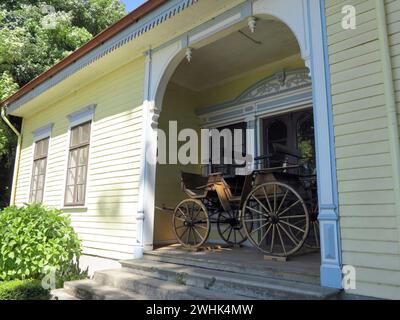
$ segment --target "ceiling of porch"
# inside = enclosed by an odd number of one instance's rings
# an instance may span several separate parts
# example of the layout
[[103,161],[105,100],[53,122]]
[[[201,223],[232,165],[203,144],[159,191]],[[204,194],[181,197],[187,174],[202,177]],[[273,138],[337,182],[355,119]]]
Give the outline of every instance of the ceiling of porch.
[[201,48],[193,51],[192,61],[190,63],[185,59],[180,63],[170,81],[194,91],[200,91],[222,83],[237,76],[257,68],[299,53],[300,51],[296,38],[287,26],[281,22],[269,20],[258,20],[256,32],[252,34],[247,26],[234,32],[227,36]]

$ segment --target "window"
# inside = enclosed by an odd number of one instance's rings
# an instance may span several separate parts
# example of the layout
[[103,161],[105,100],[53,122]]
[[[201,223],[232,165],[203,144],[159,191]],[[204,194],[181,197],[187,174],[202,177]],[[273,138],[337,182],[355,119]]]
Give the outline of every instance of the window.
[[[232,139],[231,154],[226,154],[228,150],[225,150],[225,143],[224,138],[220,139],[220,164],[213,164],[211,158],[211,173],[220,172],[228,176],[236,174],[236,169],[239,167],[245,167],[245,165],[240,165],[235,162],[237,156],[242,157],[246,157],[246,132],[247,124],[244,122],[218,128],[219,133],[222,133],[224,129],[230,130]],[[235,136],[234,134],[235,130],[242,130],[242,141],[235,141]],[[232,164],[225,164],[225,157],[226,155],[230,159]],[[242,154],[236,156],[234,151],[242,149]],[[210,151],[212,156],[212,149],[213,139],[211,139],[211,149]]]
[[49,137],[44,139],[40,140],[35,143],[34,158],[32,174],[30,194],[30,203],[40,203],[43,201],[43,197],[45,181],[46,169],[48,153],[49,141]]
[[[272,155],[264,165],[267,166],[280,166],[283,162],[295,164],[306,165],[311,168],[315,168],[314,126],[312,109],[301,111],[282,114],[276,117],[266,118],[263,123],[264,128],[263,129],[264,134],[263,139],[264,142],[263,147],[264,155]],[[288,148],[292,153],[286,154],[281,151],[277,153],[275,151],[277,145],[282,145]],[[300,160],[296,155],[301,155]]]
[[267,148],[268,146],[267,153],[271,155],[274,151],[273,145],[276,143],[284,145],[287,145],[287,139],[288,133],[287,126],[285,122],[280,120],[281,119],[277,119],[272,121],[267,128]]
[[297,148],[301,153],[303,158],[303,162],[308,164],[315,168],[315,148],[314,129],[314,125],[313,116],[311,112],[301,114],[297,122]]
[[80,206],[85,204],[85,198],[87,179],[88,160],[90,139],[91,122],[87,122],[76,126],[71,129],[68,163],[67,174],[65,198],[65,206]]

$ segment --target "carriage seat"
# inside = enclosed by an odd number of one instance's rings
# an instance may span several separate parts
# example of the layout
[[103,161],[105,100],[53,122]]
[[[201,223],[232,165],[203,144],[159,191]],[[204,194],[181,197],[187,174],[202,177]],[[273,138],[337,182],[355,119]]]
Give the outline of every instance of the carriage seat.
[[187,194],[190,198],[197,199],[201,199],[206,197],[208,192],[207,188],[205,187],[208,183],[208,177],[205,177],[201,175],[190,173],[185,172],[181,172],[181,181],[182,191]]

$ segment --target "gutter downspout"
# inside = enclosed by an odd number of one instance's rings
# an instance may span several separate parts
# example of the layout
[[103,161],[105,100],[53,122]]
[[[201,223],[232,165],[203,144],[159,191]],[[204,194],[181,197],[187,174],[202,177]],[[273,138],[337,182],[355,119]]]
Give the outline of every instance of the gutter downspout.
[[21,152],[22,139],[22,135],[11,123],[7,117],[6,112],[6,106],[2,107],[1,108],[1,117],[3,120],[11,129],[17,136],[18,138],[16,152],[14,168],[14,171],[12,183],[12,187],[10,201],[10,205],[13,206],[15,205],[16,197],[16,192],[17,182],[19,171],[20,160]]
[[377,15],[379,37],[379,41],[383,73],[385,100],[388,122],[389,138],[391,153],[393,173],[395,199],[395,203],[397,212],[397,226],[399,233],[399,243],[400,241],[400,163],[400,143],[399,138],[400,138],[398,126],[399,124],[396,105],[394,81],[389,42],[386,17],[385,2],[381,0],[375,0]]

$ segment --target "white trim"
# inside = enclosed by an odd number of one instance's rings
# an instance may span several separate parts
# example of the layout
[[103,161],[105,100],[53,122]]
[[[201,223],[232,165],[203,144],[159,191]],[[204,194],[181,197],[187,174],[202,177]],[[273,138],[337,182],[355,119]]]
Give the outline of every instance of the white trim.
[[[52,129],[53,127],[53,123],[51,123],[32,132],[33,136],[34,134],[34,139],[32,144],[31,165],[29,184],[29,189],[27,197],[27,203],[30,203],[30,199],[32,184],[33,173],[35,152],[36,144],[38,142],[41,140],[48,138],[49,140],[47,156],[45,172],[44,183],[43,190],[42,203],[45,203],[46,190],[47,174],[48,174],[47,170],[49,165],[51,141],[52,141],[51,134]],[[44,130],[43,133],[39,133],[39,134],[35,136],[35,132],[37,134],[40,130]],[[50,128],[50,131],[48,131],[48,128]]]
[[96,104],[92,104],[87,106],[68,115],[66,116],[69,120],[69,128],[74,127],[86,122],[94,120],[93,119],[96,107]]
[[301,69],[282,70],[257,82],[242,92],[236,99],[214,106],[197,109],[196,113],[204,124],[209,127],[220,126],[222,123],[231,122],[235,123],[244,119],[251,115],[255,117],[260,117],[268,115],[272,112],[282,112],[299,106],[312,104],[312,95],[311,80],[308,76],[308,71],[305,67]]
[[[308,32],[310,40],[310,60],[309,62],[313,85],[314,119],[315,126],[318,192],[319,209],[320,235],[325,241],[321,242],[321,246],[328,246],[321,251],[321,266],[320,271],[321,284],[328,287],[338,288],[342,287],[342,265],[339,215],[338,200],[338,191],[336,169],[335,144],[333,130],[333,117],[328,55],[328,48],[325,9],[325,0],[307,0],[308,18]],[[328,253],[334,257],[326,256]],[[326,226],[334,226],[330,229]]]
[[30,202],[30,198],[32,186],[33,171],[34,163],[34,157],[36,145],[37,142],[44,139],[49,138],[49,140],[47,156],[45,172],[43,191],[42,203],[46,202],[45,201],[46,190],[47,172],[48,167],[49,163],[49,159],[51,143],[51,138],[52,130],[54,126],[54,123],[50,123],[37,129],[32,132],[33,137],[31,161],[30,179],[29,184],[29,189],[27,202],[29,203]]
[[[277,0],[273,1],[269,0],[257,0],[253,2],[253,15],[258,15],[262,16],[266,15],[271,16],[285,23],[289,27],[296,37],[298,42],[303,60],[308,61],[310,60],[311,52],[311,45],[308,31],[308,25],[307,0]],[[315,2],[319,0],[311,0]]]
[[33,142],[35,143],[38,141],[42,140],[51,136],[52,130],[54,126],[54,123],[50,123],[46,125],[33,131],[32,133],[33,137]]
[[[239,105],[228,109],[233,112],[237,111],[239,113],[236,115],[231,117],[224,111],[212,112],[200,117],[202,124],[204,128],[211,128],[223,126],[240,122],[244,122],[249,116],[253,116],[259,119],[288,112],[300,110],[305,109],[312,106],[312,97],[298,101],[294,100],[292,101],[288,101],[270,109],[266,108],[265,109],[260,107],[261,106],[268,103],[275,102],[271,98],[267,99],[261,99],[250,104]],[[220,119],[212,121],[211,118],[216,116],[220,116]],[[254,111],[245,111],[249,108],[253,108]]]
[[219,31],[229,27],[235,23],[241,22],[242,16],[241,12],[239,12],[217,23],[212,25],[208,28],[197,33],[192,35],[189,35],[189,44],[198,42]]

